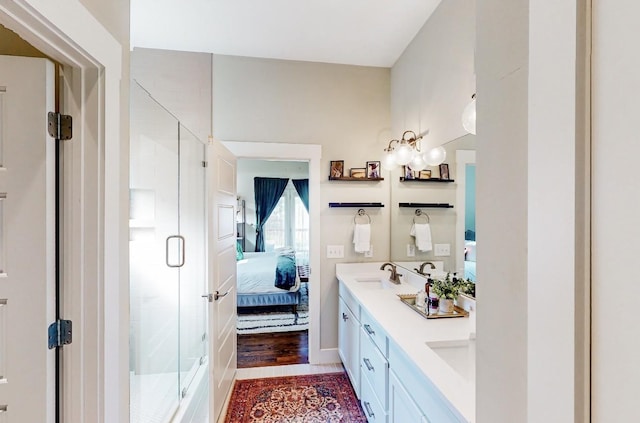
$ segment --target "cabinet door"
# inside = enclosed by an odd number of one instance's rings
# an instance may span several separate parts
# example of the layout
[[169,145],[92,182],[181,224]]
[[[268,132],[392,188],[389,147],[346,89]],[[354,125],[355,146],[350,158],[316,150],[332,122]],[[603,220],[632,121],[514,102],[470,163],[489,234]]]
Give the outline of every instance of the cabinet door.
[[422,413],[399,380],[393,371],[389,371],[389,423],[397,423],[420,422],[431,423]]
[[360,398],[360,372],[359,359],[360,355],[359,348],[359,323],[352,312],[346,305],[341,297],[339,300],[339,343],[338,348],[340,356],[356,393],[357,397]]

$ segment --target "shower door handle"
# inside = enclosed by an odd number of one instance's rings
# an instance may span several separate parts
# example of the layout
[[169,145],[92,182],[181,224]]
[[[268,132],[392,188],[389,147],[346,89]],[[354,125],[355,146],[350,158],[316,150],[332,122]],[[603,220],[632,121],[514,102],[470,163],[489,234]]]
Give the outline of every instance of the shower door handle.
[[[165,248],[166,264],[168,267],[175,268],[179,268],[184,266],[185,262],[185,252],[186,242],[184,237],[180,235],[171,235],[166,238]],[[170,243],[172,239],[178,240],[180,248],[180,262],[177,264],[171,264],[169,257],[169,249]]]

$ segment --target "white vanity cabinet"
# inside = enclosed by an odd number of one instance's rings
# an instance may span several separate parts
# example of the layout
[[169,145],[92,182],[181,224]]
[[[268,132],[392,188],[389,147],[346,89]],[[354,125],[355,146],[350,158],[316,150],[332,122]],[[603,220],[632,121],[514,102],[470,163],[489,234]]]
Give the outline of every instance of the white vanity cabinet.
[[360,355],[359,334],[360,330],[359,313],[359,306],[348,291],[343,292],[342,286],[340,290],[339,305],[338,352],[357,397],[360,398]]
[[405,388],[399,380],[393,371],[389,371],[389,404],[388,423],[406,423],[410,422],[423,423],[436,423],[434,422],[430,422],[422,413],[420,409],[413,400]]

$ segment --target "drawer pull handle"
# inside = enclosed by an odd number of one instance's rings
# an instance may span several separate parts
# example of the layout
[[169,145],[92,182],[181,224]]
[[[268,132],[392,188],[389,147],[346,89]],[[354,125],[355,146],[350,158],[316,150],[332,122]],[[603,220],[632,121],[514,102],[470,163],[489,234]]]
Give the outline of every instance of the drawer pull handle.
[[369,402],[364,402],[364,405],[367,413],[369,417],[375,418],[375,415],[372,410]]
[[343,321],[349,320],[348,319],[348,315],[346,313],[342,313],[342,317]]
[[363,360],[366,366],[369,371],[374,371],[374,368],[371,364],[370,360],[367,358],[363,358]]
[[375,331],[371,329],[370,325],[366,324],[364,326],[365,331],[370,335],[375,335]]

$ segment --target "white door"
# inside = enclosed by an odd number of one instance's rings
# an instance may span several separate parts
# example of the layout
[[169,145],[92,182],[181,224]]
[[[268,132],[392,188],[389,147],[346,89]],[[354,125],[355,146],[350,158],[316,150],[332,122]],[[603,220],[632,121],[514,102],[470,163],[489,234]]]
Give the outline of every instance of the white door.
[[0,56],[0,421],[21,422],[53,422],[55,418],[55,351],[47,348],[47,326],[55,320],[55,201],[54,183],[55,167],[54,140],[47,134],[47,113],[54,110],[54,65],[46,59]]
[[232,384],[237,366],[236,303],[236,176],[236,157],[217,141],[213,141],[208,147],[209,215],[209,265],[208,272],[209,293],[213,294],[209,312],[209,321],[210,335],[209,346],[211,395],[213,396],[210,407],[210,422],[216,422]]

